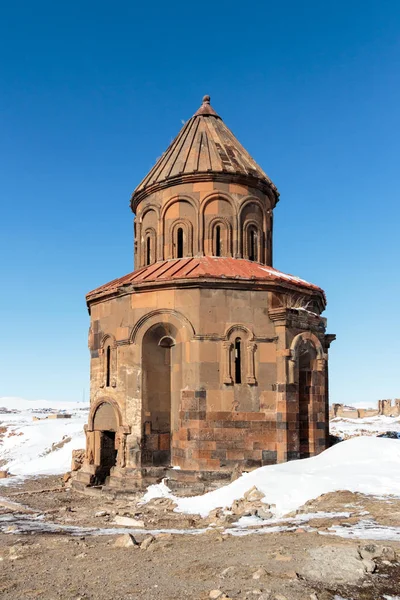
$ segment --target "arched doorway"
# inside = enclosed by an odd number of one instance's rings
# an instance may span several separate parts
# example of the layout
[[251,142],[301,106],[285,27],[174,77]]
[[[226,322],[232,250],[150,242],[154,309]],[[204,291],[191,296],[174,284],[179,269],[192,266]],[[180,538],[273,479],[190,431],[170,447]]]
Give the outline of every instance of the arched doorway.
[[117,461],[116,434],[118,426],[116,413],[114,407],[108,402],[103,402],[98,407],[95,412],[93,419],[93,426],[95,442],[95,455],[94,460],[96,467],[96,473],[95,478],[97,486],[103,484],[109,475],[112,468],[116,465]]
[[314,447],[313,432],[313,403],[312,384],[313,372],[315,368],[315,363],[317,356],[315,348],[309,341],[304,341],[299,348],[298,369],[298,387],[299,409],[299,446],[300,458],[307,458],[313,454]]
[[171,406],[172,368],[174,363],[175,345],[177,330],[172,324],[154,324],[145,334],[142,341],[143,391],[142,418],[143,427],[142,466],[169,466],[171,461]]

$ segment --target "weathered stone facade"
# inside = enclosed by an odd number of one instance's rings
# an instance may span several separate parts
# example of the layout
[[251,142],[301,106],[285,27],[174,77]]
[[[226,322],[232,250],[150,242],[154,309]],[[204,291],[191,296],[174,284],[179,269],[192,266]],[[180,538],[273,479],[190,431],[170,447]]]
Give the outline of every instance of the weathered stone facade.
[[203,104],[132,195],[132,209],[135,214],[135,271],[87,294],[91,322],[89,340],[91,356],[91,408],[86,433],[87,440],[86,457],[78,478],[82,485],[106,482],[112,486],[133,487],[157,479],[167,471],[172,478],[228,477],[236,465],[244,469],[315,455],[326,448],[328,436],[328,348],[334,336],[325,334],[326,320],[320,316],[327,302],[321,288],[272,268],[272,212],[279,198],[276,187],[234,137],[204,97]]

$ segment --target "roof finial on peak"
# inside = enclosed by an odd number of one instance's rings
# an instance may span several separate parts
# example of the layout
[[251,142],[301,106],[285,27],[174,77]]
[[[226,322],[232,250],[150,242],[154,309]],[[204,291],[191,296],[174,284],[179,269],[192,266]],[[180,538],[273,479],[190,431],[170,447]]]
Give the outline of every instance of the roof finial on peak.
[[211,116],[215,117],[220,118],[219,116],[211,106],[210,103],[210,97],[209,95],[205,95],[202,100],[202,104],[195,114],[194,116]]

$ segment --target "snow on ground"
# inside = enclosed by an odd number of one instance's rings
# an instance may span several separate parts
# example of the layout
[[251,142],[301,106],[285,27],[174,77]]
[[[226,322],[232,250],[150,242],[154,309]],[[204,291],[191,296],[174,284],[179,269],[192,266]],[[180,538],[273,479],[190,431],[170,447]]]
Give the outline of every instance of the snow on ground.
[[[70,469],[72,450],[85,447],[83,427],[87,420],[88,405],[81,402],[30,401],[18,398],[2,397],[0,401],[0,454],[1,468],[9,471],[12,475],[27,476],[46,474],[62,474]],[[45,419],[49,414],[62,411],[72,415],[70,419]],[[0,480],[3,485],[13,481],[13,478]],[[42,420],[36,421],[32,420],[34,416]]]
[[380,415],[372,417],[353,419],[342,417],[337,417],[330,420],[330,433],[340,437],[345,438],[363,435],[380,435],[389,432],[396,432],[400,435],[400,417],[391,417]]
[[[231,528],[223,530],[224,534],[235,536],[270,534],[296,531],[299,525],[307,532],[316,532],[320,535],[329,536],[335,536],[351,539],[383,541],[400,541],[400,527],[381,526],[373,520],[365,520],[352,525],[340,526],[333,526],[325,531],[307,525],[307,520],[318,518],[348,516],[348,513],[318,513],[298,515],[290,519],[277,519],[263,520],[257,517],[244,517]],[[186,535],[202,535],[214,527],[173,529],[173,528],[148,529],[129,527],[86,527],[75,525],[69,525],[45,520],[43,514],[26,514],[15,512],[13,513],[0,514],[0,532],[15,535],[30,533],[57,533],[64,532],[74,536],[91,535],[96,536],[124,534],[128,533],[134,535],[146,533],[153,535],[165,534]],[[14,502],[16,508],[24,508],[24,506]],[[11,503],[7,499],[7,505]]]
[[2,396],[4,397],[0,397],[0,409],[5,408],[8,410],[14,410],[21,411],[25,410],[42,411],[47,410],[56,412],[59,411],[64,411],[70,413],[72,409],[88,408],[88,404],[81,401],[77,402],[67,401],[32,400],[17,397]]
[[370,437],[355,437],[332,447],[315,457],[274,465],[262,467],[245,474],[230,484],[201,496],[183,498],[175,497],[164,483],[150,486],[143,499],[146,503],[152,498],[165,496],[173,499],[177,504],[177,510],[184,513],[199,514],[205,517],[215,508],[231,506],[234,500],[242,498],[245,492],[255,486],[265,494],[264,502],[273,505],[271,509],[277,518],[301,507],[304,503],[325,493],[341,490],[377,495],[393,495],[400,496],[400,479],[398,475],[400,467],[400,444],[398,440]]
[[349,526],[348,525],[344,526],[340,525],[330,527],[327,531],[319,531],[319,535],[336,535],[344,538],[365,540],[386,541],[400,541],[400,527],[384,526],[378,524],[373,520],[362,520],[357,523]]

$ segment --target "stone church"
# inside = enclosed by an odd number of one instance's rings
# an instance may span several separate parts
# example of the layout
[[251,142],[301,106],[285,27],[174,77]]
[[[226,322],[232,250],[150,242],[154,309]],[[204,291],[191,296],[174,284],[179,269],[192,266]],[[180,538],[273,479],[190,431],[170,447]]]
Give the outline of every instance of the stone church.
[[205,96],[202,104],[133,193],[131,203],[134,219],[134,271],[90,292],[86,297],[90,316],[89,346],[91,357],[90,412],[86,431],[86,456],[75,483],[79,487],[104,484],[114,488],[133,489],[168,476],[171,484],[228,479],[234,468],[244,470],[320,454],[328,445],[328,347],[335,336],[326,334],[326,319],[320,316],[327,304],[322,288],[272,268],[273,211],[280,197],[275,185],[242,146],[210,104],[210,96]]

